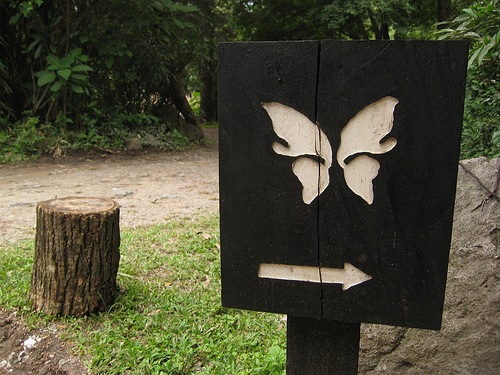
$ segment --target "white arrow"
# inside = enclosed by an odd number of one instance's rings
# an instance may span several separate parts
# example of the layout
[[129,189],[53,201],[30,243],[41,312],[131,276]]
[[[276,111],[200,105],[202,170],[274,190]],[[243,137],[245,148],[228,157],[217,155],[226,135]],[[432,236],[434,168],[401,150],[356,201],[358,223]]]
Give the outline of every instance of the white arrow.
[[263,278],[321,283],[327,283],[342,284],[342,289],[345,290],[369,280],[373,277],[368,275],[352,265],[348,263],[344,263],[344,268],[342,269],[319,267],[264,263],[259,265],[258,277]]

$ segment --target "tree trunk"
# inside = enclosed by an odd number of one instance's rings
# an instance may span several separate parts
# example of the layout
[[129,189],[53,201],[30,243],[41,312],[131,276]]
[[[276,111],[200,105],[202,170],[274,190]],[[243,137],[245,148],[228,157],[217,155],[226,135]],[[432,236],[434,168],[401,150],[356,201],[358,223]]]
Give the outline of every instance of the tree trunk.
[[200,79],[201,83],[200,92],[200,117],[201,121],[209,122],[213,122],[217,121],[217,63],[216,58],[217,52],[217,42],[216,29],[215,25],[221,20],[217,10],[217,2],[213,0],[200,0],[193,2],[200,10],[203,17],[200,23],[201,34],[207,39],[207,51],[200,60]]
[[60,316],[66,315],[81,316],[96,313],[103,310],[114,302],[117,292],[116,279],[120,258],[119,205],[110,199],[69,197],[37,203],[37,219],[34,266],[32,273],[29,296],[35,310],[44,312],[49,315]]
[[[437,11],[438,15],[438,22],[448,21],[450,19],[451,15],[451,0],[438,0],[438,7]],[[441,25],[441,28],[446,27],[445,25]]]
[[217,94],[216,89],[217,85],[216,80],[216,69],[217,71],[216,63],[213,59],[209,61],[205,61],[201,69],[201,100],[200,104],[201,114],[202,118],[207,122],[213,122],[217,121]]
[[178,129],[181,133],[192,141],[198,141],[204,138],[203,131],[200,123],[186,98],[185,92],[176,76],[171,78],[171,85],[174,102],[175,106],[178,110],[183,116],[186,121],[186,125]]

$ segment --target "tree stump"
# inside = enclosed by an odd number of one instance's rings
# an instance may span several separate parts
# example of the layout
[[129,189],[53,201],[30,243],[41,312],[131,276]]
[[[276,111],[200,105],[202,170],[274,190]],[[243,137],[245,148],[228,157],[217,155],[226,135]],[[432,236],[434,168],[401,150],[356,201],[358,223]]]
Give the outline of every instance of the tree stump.
[[117,293],[116,278],[120,259],[119,204],[110,199],[70,197],[41,202],[37,203],[37,220],[34,265],[31,280],[29,297],[36,311],[56,316],[70,315],[79,317],[102,311],[114,302]]

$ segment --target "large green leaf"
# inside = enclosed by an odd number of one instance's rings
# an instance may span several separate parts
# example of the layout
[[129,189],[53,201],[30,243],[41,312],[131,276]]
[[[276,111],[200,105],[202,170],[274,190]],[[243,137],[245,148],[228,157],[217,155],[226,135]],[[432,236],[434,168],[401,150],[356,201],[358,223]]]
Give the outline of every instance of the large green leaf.
[[38,72],[35,74],[38,78],[37,84],[41,87],[49,83],[51,83],[55,80],[56,76],[53,72],[49,71],[40,71],[42,72]]
[[59,80],[55,82],[54,83],[50,88],[50,89],[52,92],[56,92],[59,91],[62,85],[61,81]]
[[68,80],[71,75],[72,72],[71,69],[61,69],[63,70],[58,70],[57,74],[66,80]]
[[109,56],[105,59],[105,63],[109,70],[110,69],[111,69],[114,63],[114,58],[113,56]]
[[68,56],[61,59],[61,68],[62,68],[66,69],[71,67],[75,61],[75,57],[72,55],[68,55]]
[[73,73],[71,76],[73,82],[82,83],[86,83],[88,79],[88,76],[83,74]]
[[61,60],[57,57],[54,55],[50,55],[46,57],[46,61],[51,65],[58,68],[62,67]]
[[75,72],[85,72],[94,71],[90,66],[83,64],[82,64],[72,67],[72,71]]
[[478,16],[472,9],[468,8],[464,9],[463,8],[463,12],[467,13],[468,15],[474,19],[478,17]]
[[74,85],[74,84],[70,86],[72,90],[76,93],[84,93],[84,91],[82,87],[78,85]]
[[77,57],[81,55],[82,51],[82,49],[78,47],[76,48],[75,48],[70,52],[70,56],[71,55],[75,57]]

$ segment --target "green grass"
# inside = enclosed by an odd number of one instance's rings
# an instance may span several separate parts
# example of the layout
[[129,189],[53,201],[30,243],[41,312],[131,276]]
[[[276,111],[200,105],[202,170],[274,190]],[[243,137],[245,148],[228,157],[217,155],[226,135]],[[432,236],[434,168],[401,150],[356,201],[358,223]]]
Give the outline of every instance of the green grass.
[[[285,329],[280,321],[283,316],[222,308],[220,301],[220,276],[218,216],[172,220],[169,224],[122,231],[121,260],[118,276],[119,295],[115,303],[106,313],[86,318],[62,318],[66,339],[72,343],[95,373],[107,374],[285,374]],[[0,248],[0,302],[4,307],[19,308],[26,305],[33,252],[33,242],[6,248]],[[23,308],[31,320],[43,325],[47,318]]]
[[33,263],[34,244],[33,240],[13,246],[9,245],[5,247],[0,246],[0,306],[10,308],[25,309],[27,296]]

